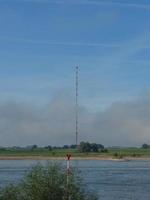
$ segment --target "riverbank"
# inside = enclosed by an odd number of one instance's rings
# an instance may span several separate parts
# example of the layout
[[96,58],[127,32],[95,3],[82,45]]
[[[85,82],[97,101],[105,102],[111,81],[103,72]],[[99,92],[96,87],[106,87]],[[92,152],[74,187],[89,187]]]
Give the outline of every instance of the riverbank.
[[[133,161],[138,160],[136,161],[145,160],[150,160],[150,157],[129,157],[119,158],[104,156],[84,156],[80,157],[72,157],[71,160],[98,160],[115,161],[130,161],[135,160]],[[67,158],[65,157],[56,157],[40,156],[0,156],[0,160],[64,160]]]
[[34,150],[28,150],[2,149],[0,151],[0,160],[62,160],[66,159],[66,154],[71,154],[73,160],[108,160],[121,161],[140,160],[150,160],[150,149],[134,148],[123,148],[119,147],[121,148],[107,148],[107,151],[103,152],[102,151],[96,152],[81,152],[76,149],[55,149],[51,150],[47,149],[38,149],[38,148]]

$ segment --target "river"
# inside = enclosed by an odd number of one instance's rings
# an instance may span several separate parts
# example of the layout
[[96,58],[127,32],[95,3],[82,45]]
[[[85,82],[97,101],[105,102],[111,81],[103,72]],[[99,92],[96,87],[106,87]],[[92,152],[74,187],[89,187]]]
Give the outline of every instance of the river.
[[[83,160],[78,161],[71,161],[71,165],[76,168],[80,171],[85,185],[90,189],[98,193],[100,200],[150,200],[150,161],[128,161],[130,162],[117,161]],[[0,164],[0,186],[6,185],[10,183],[15,183],[22,179],[22,178],[27,171],[39,161],[32,160],[8,160],[2,161],[1,159]],[[48,161],[40,161],[44,164]],[[62,163],[65,164],[65,162]]]

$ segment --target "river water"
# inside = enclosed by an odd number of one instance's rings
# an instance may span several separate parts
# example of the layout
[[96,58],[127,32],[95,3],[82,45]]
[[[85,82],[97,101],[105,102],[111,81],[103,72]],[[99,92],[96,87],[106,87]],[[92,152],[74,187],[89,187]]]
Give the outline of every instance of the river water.
[[[94,191],[94,192],[98,193],[100,200],[150,200],[150,161],[131,161],[127,162],[119,161],[105,161],[81,160],[79,161],[71,161],[71,165],[77,168],[81,174],[84,183],[89,189]],[[6,185],[10,183],[15,183],[22,179],[22,178],[27,171],[39,161],[29,160],[17,160],[9,161],[11,160],[5,161],[0,161],[0,186]],[[44,165],[47,161],[41,161]],[[65,161],[61,161],[65,165]]]

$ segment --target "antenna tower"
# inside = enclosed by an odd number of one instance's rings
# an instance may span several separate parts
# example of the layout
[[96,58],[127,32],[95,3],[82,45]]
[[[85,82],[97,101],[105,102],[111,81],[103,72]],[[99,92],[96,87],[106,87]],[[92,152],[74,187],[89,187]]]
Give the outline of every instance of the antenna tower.
[[78,127],[78,95],[79,81],[79,68],[80,67],[76,66],[76,145],[78,148],[78,136],[79,132]]

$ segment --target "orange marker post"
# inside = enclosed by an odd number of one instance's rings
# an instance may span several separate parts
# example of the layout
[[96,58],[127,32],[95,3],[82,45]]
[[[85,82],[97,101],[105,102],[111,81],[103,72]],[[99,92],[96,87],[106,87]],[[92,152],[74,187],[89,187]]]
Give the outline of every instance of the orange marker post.
[[71,155],[69,154],[65,155],[67,156],[67,187],[69,183],[70,167],[70,163]]

